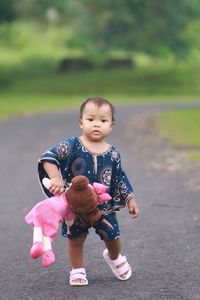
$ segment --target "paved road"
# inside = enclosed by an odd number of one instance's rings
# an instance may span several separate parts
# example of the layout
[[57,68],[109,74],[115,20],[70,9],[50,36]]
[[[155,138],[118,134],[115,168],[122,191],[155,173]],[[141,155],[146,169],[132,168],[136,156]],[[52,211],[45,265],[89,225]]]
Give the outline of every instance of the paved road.
[[41,269],[39,261],[34,261],[29,258],[28,254],[31,243],[32,230],[24,221],[24,215],[35,203],[44,198],[39,186],[36,175],[37,165],[37,160],[42,152],[65,136],[78,135],[78,111],[71,112],[41,115],[37,116],[29,116],[0,123],[0,136],[1,140],[0,155],[1,172],[0,177],[1,186],[0,193],[1,204],[0,233],[0,300],[53,299],[102,299],[171,300],[177,300],[181,299],[194,300],[200,299],[200,253],[199,240],[200,218],[200,201],[198,185],[188,183],[198,183],[200,172],[197,168],[185,168],[186,164],[174,171],[165,169],[165,159],[170,160],[165,151],[168,146],[159,142],[155,139],[149,138],[148,129],[136,130],[134,126],[134,120],[148,112],[178,107],[187,108],[187,104],[170,104],[158,105],[151,105],[118,107],[117,124],[110,141],[121,149],[125,169],[134,183],[141,213],[139,218],[134,221],[130,218],[126,209],[122,210],[119,214],[123,244],[123,253],[127,256],[133,267],[133,276],[128,282],[122,282],[115,279],[102,258],[103,244],[92,230],[85,246],[86,267],[88,274],[89,286],[81,288],[70,287],[68,283],[68,274],[70,270],[70,265],[66,253],[66,240],[60,236],[54,247],[57,260],[55,265],[49,269]]

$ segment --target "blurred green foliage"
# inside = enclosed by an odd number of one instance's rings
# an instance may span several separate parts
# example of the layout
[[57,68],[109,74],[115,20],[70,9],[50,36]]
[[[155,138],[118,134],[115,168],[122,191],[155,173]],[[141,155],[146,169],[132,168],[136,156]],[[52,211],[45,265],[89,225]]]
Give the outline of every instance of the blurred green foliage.
[[76,15],[75,22],[72,24],[75,29],[76,35],[73,39],[75,47],[80,46],[92,51],[99,50],[106,50],[115,48],[120,49],[125,49],[131,51],[139,51],[159,56],[165,56],[172,52],[181,55],[187,52],[191,46],[185,39],[184,32],[191,21],[198,20],[200,15],[200,5],[199,1],[195,0],[188,1],[184,0],[173,1],[173,0],[164,1],[156,0],[149,1],[145,0],[128,0],[124,1],[118,0],[112,1],[104,0],[97,2],[90,0],[83,1],[79,0],[73,1],[74,7],[74,11]]
[[192,22],[198,21],[200,16],[200,2],[197,0],[170,0],[166,1],[154,0],[127,0],[123,1],[119,0],[103,0],[99,1],[87,0],[59,0],[55,1],[51,0],[17,0],[1,0],[0,5],[0,23],[7,21],[14,21],[18,18],[28,20],[32,19],[38,22],[47,24],[52,23],[55,25],[59,24],[66,28],[70,28],[74,33],[68,41],[68,46],[84,49],[86,52],[105,51],[113,49],[120,49],[128,51],[137,51],[161,56],[165,56],[172,52],[176,54],[182,55],[188,52],[195,42],[197,37],[190,35],[190,43],[185,36],[185,32]]
[[[61,25],[37,23],[35,21],[19,20],[12,23],[5,23],[0,26],[0,83],[1,93],[19,93],[40,93],[48,95],[52,94],[73,95],[79,97],[83,97],[88,94],[104,94],[116,96],[121,99],[150,98],[156,97],[159,98],[184,99],[188,98],[193,99],[199,97],[200,88],[199,84],[200,76],[199,67],[200,59],[200,55],[197,49],[193,50],[184,59],[179,59],[172,53],[163,59],[140,52],[129,52],[129,57],[133,59],[135,66],[133,69],[125,70],[105,70],[100,65],[110,57],[122,58],[127,57],[127,51],[116,49],[104,52],[85,53],[83,49],[79,48],[72,50],[67,46],[68,40],[75,34],[72,30]],[[96,64],[96,69],[91,71],[77,72],[69,71],[65,74],[61,75],[58,71],[59,62],[65,57],[86,57],[91,60]]]
[[[159,84],[158,89],[168,85],[178,89],[186,86],[186,90],[190,85],[195,95],[199,92],[198,87],[199,75],[200,53],[198,50],[199,40],[197,35],[196,43],[196,47],[193,47],[186,57],[179,59],[173,53],[169,53],[165,58],[157,57],[140,52],[128,52],[124,50],[114,49],[103,52],[103,51],[88,53],[81,48],[77,48],[73,50],[68,46],[68,42],[74,35],[72,29],[61,25],[38,23],[31,21],[19,20],[12,23],[3,23],[0,27],[0,86],[5,86],[13,81],[17,74],[17,78],[25,76],[43,75],[51,73],[56,74],[61,60],[66,57],[85,57],[89,59],[99,68],[109,57],[122,58],[126,58],[127,56],[133,60],[135,67],[132,71],[128,71],[128,74],[132,74],[132,86],[138,85],[138,89],[148,81],[148,86],[152,85],[152,89],[147,91],[155,90],[155,84]],[[191,24],[187,31],[187,40],[192,34]],[[197,31],[199,22],[193,23]]]
[[15,4],[15,0],[1,0],[0,3],[0,23],[5,22],[10,22],[16,18],[17,16],[17,14]]

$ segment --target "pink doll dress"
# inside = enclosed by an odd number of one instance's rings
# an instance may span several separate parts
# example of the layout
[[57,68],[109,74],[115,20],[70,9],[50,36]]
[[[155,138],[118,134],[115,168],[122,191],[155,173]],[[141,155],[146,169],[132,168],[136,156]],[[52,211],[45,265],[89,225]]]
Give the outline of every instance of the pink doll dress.
[[64,192],[63,194],[57,195],[54,196],[46,199],[36,204],[31,210],[25,217],[25,221],[29,224],[32,224],[34,228],[35,227],[41,227],[44,235],[50,237],[53,242],[56,238],[57,233],[59,226],[59,224],[66,220],[66,221],[70,227],[73,223],[74,219],[74,212],[69,208]]

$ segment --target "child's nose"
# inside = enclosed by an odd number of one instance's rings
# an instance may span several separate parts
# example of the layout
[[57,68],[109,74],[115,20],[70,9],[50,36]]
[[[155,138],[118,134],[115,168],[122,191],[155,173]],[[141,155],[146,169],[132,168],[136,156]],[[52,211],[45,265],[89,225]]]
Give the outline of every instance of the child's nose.
[[101,126],[100,125],[100,121],[95,121],[95,122],[94,126],[97,127]]

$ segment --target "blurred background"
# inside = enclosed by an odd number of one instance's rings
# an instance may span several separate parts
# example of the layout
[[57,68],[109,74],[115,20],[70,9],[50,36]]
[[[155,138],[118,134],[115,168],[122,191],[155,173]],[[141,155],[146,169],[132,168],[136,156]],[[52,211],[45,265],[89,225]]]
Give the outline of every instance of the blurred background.
[[[109,99],[115,103],[141,103],[150,102],[185,101],[190,102],[199,100],[200,84],[200,2],[196,0],[170,0],[166,1],[154,0],[103,0],[99,1],[87,0],[42,0],[0,0],[0,119],[30,113],[52,110],[59,110],[65,107],[77,107],[84,98],[94,95],[100,95]],[[170,129],[166,128],[170,117],[170,124],[179,123],[180,131],[184,126],[184,134],[195,131],[194,145],[197,149],[195,155],[199,157],[199,127],[200,114],[199,110],[190,110],[190,113],[165,115],[165,123],[161,127],[160,123],[164,118],[160,118],[158,127],[166,131]],[[188,143],[188,135],[184,140],[181,144]],[[174,133],[174,124],[171,129]]]
[[54,102],[63,98],[69,100],[73,97],[79,99],[91,94],[103,94],[114,99],[129,100],[140,97],[144,98],[155,97],[179,98],[198,97],[199,93],[200,39],[200,2],[196,0],[161,1],[157,0],[124,0],[104,0],[100,1],[84,0],[42,0],[0,0],[0,84],[2,92],[11,91],[23,98],[30,99],[34,96],[35,100],[54,96]]

